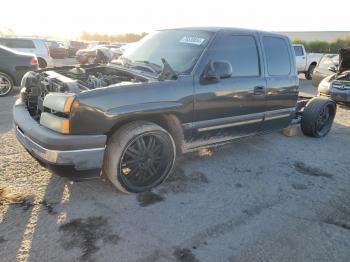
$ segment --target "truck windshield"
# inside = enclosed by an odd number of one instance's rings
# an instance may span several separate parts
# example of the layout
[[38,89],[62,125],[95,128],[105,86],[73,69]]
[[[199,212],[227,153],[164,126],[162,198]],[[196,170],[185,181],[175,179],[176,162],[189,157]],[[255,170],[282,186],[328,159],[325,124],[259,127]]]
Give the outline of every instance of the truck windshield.
[[161,60],[164,57],[176,73],[189,73],[192,69],[208,43],[213,34],[213,33],[205,31],[183,30],[166,30],[164,31],[157,31],[149,34],[129,48],[126,47],[122,58],[131,62],[146,61],[150,64],[163,66]]

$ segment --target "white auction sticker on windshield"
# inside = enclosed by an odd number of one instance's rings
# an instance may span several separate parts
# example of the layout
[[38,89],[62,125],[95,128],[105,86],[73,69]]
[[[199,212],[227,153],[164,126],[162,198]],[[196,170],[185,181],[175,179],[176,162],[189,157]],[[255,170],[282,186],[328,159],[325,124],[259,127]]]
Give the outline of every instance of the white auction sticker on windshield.
[[180,43],[192,44],[197,45],[201,45],[205,40],[206,39],[198,37],[192,36],[184,36],[180,41]]

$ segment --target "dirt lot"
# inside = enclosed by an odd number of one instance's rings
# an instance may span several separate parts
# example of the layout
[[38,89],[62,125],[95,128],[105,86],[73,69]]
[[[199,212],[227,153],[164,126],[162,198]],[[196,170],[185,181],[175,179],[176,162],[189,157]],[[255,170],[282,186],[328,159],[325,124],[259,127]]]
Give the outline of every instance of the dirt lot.
[[[119,193],[107,182],[100,180],[76,183],[52,174],[30,157],[16,141],[11,130],[11,106],[14,102],[14,96],[0,98],[0,261],[211,261],[350,261],[350,174],[349,155],[350,133],[350,109],[339,107],[335,124],[330,134],[322,139],[313,139],[302,136],[288,137],[275,133],[239,141],[227,146],[186,155],[178,160],[176,172],[169,180],[151,193],[139,195],[127,195]],[[301,86],[304,92],[315,92],[308,81],[302,81]]]

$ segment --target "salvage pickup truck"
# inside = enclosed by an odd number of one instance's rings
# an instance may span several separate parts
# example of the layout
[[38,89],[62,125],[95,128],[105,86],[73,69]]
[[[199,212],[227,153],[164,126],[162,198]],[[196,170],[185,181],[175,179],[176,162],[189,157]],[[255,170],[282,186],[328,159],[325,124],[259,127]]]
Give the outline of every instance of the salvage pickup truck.
[[293,48],[289,38],[278,34],[260,31],[224,28],[182,28],[157,31],[146,36],[133,48],[126,51],[120,59],[107,65],[68,66],[27,73],[23,78],[21,94],[14,107],[14,122],[17,138],[34,157],[49,165],[72,166],[77,170],[102,169],[102,173],[121,191],[138,193],[150,190],[165,180],[174,168],[176,155],[205,147],[222,144],[244,137],[283,129],[293,122],[300,122],[304,134],[314,137],[324,137],[330,130],[336,111],[336,104],[328,98],[317,98],[309,99],[298,97],[299,84]]
[[298,73],[303,73],[308,81],[312,79],[314,70],[323,55],[324,54],[318,53],[307,53],[303,44],[294,44],[293,47],[294,49]]

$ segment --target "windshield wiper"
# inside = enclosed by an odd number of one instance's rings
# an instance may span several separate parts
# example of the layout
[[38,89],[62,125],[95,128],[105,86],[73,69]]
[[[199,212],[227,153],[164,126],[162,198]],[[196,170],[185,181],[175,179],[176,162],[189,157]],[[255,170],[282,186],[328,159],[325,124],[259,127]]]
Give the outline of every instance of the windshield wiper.
[[158,74],[161,72],[162,68],[161,66],[151,62],[147,61],[140,60],[132,61],[131,59],[124,57],[120,57],[121,62],[122,60],[122,64],[124,67],[131,68],[143,68],[148,70],[146,71],[150,71],[153,73]]
[[148,68],[153,69],[151,70],[155,73],[160,73],[162,69],[163,68],[159,65],[146,60],[137,60],[133,62],[139,64],[147,65]]
[[145,60],[139,60],[133,61],[125,57],[119,57],[122,62],[123,66],[132,68],[135,67],[143,67],[148,69],[154,73],[158,75],[157,77],[159,81],[163,81],[167,79],[177,79],[178,75],[173,69],[170,65],[165,58],[161,58],[162,64],[163,62],[163,67],[155,63]]
[[163,69],[159,75],[158,74],[158,79],[159,81],[163,81],[167,79],[177,79],[178,75],[173,69],[170,65],[165,58],[162,58],[161,60],[163,64]]

